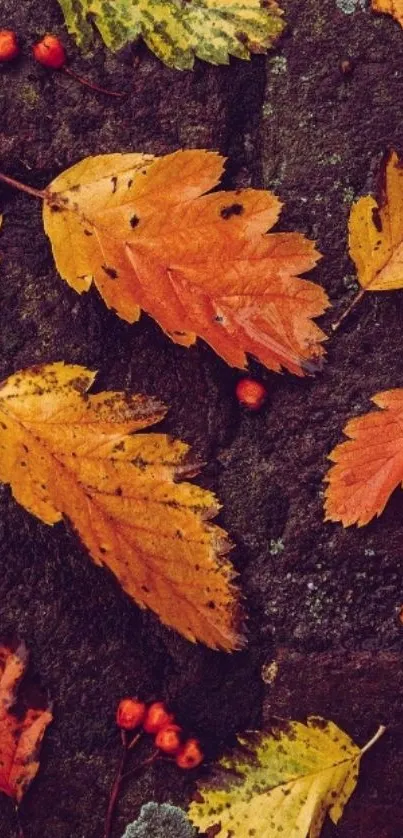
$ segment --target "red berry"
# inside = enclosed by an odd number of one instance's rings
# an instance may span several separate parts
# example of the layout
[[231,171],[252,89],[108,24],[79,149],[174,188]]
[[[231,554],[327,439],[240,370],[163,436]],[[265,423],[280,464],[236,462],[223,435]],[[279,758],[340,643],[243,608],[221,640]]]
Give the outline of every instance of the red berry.
[[143,727],[146,732],[152,734],[156,734],[164,727],[171,724],[174,720],[173,714],[169,713],[164,702],[154,702],[149,706],[143,725]]
[[263,384],[250,378],[242,378],[238,383],[235,390],[238,401],[250,410],[259,410],[267,399],[268,394],[266,389]]
[[66,62],[66,53],[63,45],[59,38],[51,34],[46,34],[41,41],[40,41],[33,46],[33,54],[36,60],[43,65],[55,69],[60,69]]
[[195,738],[189,738],[177,754],[175,761],[178,767],[187,770],[192,769],[200,765],[203,761],[204,755],[200,747],[199,741]]
[[155,739],[155,744],[162,752],[169,754],[175,754],[180,750],[181,744],[181,733],[182,731],[181,726],[170,724],[159,730]]
[[121,700],[118,706],[116,716],[116,722],[119,727],[125,730],[132,730],[140,726],[142,723],[146,713],[146,705],[142,702],[133,698],[126,698]]
[[6,62],[14,59],[19,53],[19,48],[18,44],[17,37],[14,31],[10,30],[0,30],[0,62]]

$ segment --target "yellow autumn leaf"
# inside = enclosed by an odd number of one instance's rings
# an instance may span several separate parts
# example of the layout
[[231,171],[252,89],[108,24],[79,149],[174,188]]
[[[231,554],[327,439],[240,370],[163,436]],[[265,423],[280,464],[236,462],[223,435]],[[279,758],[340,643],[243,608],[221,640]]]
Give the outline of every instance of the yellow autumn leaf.
[[327,814],[336,825],[342,815],[344,808],[356,786],[361,756],[386,730],[382,727],[364,749],[360,750],[348,736],[332,722],[316,717],[309,717],[306,725],[295,721],[283,723],[268,732],[253,732],[238,737],[240,747],[231,756],[222,758],[217,765],[211,778],[199,783],[196,800],[190,804],[189,819],[203,832],[210,829],[215,836],[222,838],[277,838],[280,834],[287,838],[318,838]]
[[153,52],[169,66],[181,69],[192,69],[195,56],[214,64],[229,64],[229,54],[246,60],[251,52],[263,52],[277,40],[283,29],[282,11],[275,0],[187,0],[183,3],[176,0],[116,0],[112,3],[101,0],[59,0],[69,32],[76,40],[78,44],[87,48],[91,42],[93,34],[92,22],[96,25],[105,43],[111,50],[118,50],[128,43],[142,37]]
[[299,233],[266,233],[279,217],[281,203],[275,196],[263,190],[244,189],[233,192],[210,191],[219,183],[225,160],[218,154],[201,150],[189,150],[156,158],[140,154],[114,154],[85,159],[56,178],[40,196],[44,199],[44,227],[51,241],[56,265],[63,278],[79,293],[87,290],[93,281],[107,306],[128,322],[137,321],[141,308],[151,315],[176,343],[189,347],[201,336],[228,364],[245,368],[247,352],[273,370],[287,369],[298,375],[316,370],[324,353],[322,345],[325,336],[313,320],[328,307],[328,298],[321,287],[297,275],[313,268],[320,257],[313,244]]
[[382,291],[403,288],[403,168],[395,152],[393,151],[386,162],[381,196],[377,202],[372,196],[365,196],[352,206],[349,226],[350,254],[357,267],[360,285],[367,291]]
[[403,0],[372,0],[372,7],[374,11],[381,13],[385,13],[390,14],[403,26]]
[[50,525],[67,518],[81,538],[96,564],[105,565],[113,572],[125,591],[141,606],[153,609],[164,622],[192,641],[199,640],[212,648],[235,649],[243,643],[238,630],[237,592],[232,583],[235,572],[225,556],[228,545],[225,531],[209,522],[220,508],[213,493],[186,482],[176,482],[181,476],[195,472],[187,461],[188,446],[161,433],[134,434],[163,418],[166,408],[154,399],[122,392],[102,392],[95,395],[86,394],[96,376],[84,367],[55,363],[21,371],[11,376],[0,386],[0,481],[10,484],[15,499],[36,517]]
[[361,198],[352,206],[349,221],[349,245],[350,255],[357,268],[357,277],[361,288],[339,320],[333,325],[333,329],[337,328],[344,319],[361,299],[367,291],[387,291],[403,288],[403,169],[396,153],[392,151],[384,164],[382,172],[382,182],[378,199],[368,195]]

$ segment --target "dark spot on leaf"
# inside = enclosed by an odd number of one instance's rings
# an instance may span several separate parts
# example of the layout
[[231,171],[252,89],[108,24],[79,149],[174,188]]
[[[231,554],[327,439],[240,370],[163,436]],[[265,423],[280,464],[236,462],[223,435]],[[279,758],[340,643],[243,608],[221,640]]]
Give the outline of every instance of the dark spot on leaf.
[[116,192],[118,179],[115,175],[111,178],[112,184],[112,194],[114,194]]
[[372,209],[372,219],[375,227],[379,233],[382,232],[383,227],[379,209],[377,207]]
[[239,216],[244,212],[244,208],[242,204],[238,203],[233,204],[228,206],[221,207],[220,214],[223,219],[226,220],[230,219],[233,216]]
[[92,232],[86,229],[84,229],[84,234],[87,236],[92,236],[93,234]]
[[133,229],[137,227],[139,223],[140,219],[134,214],[130,219],[130,224]]
[[127,186],[129,190],[130,189],[133,183],[133,179],[129,179]]
[[215,601],[209,600],[211,601],[207,602],[207,607],[212,610],[214,610],[216,606],[214,602]]
[[118,278],[118,272],[113,268],[106,265],[102,265],[102,268],[109,278],[114,279]]

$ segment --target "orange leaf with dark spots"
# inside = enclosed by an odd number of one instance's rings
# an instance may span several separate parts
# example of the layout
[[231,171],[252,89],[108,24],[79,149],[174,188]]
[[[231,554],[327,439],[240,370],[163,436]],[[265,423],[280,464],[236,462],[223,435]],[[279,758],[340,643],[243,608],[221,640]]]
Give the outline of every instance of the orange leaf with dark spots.
[[329,306],[327,296],[319,286],[298,276],[314,267],[320,257],[314,245],[299,233],[266,233],[278,220],[281,202],[267,190],[244,189],[233,192],[209,192],[219,183],[225,160],[216,153],[200,150],[178,151],[161,158],[140,154],[112,154],[85,159],[56,178],[44,192],[44,226],[51,241],[57,268],[64,279],[80,294],[94,282],[107,306],[128,322],[136,322],[142,309],[152,316],[175,342],[189,348],[201,336],[229,365],[245,368],[247,354],[255,357],[269,368],[279,372],[283,368],[298,375],[315,371],[323,354],[322,343],[326,336],[313,321]]

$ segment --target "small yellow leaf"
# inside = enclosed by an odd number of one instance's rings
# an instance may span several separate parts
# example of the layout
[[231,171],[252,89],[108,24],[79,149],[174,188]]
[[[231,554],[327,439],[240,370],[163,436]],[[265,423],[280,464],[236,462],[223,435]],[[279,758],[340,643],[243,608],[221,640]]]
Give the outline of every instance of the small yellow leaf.
[[381,13],[386,13],[391,14],[403,27],[403,0],[372,0],[372,7],[374,11]]
[[382,291],[403,288],[403,169],[395,152],[392,152],[386,164],[384,175],[384,184],[379,202],[369,196],[363,197],[352,207],[349,226],[350,254],[357,267],[359,284],[367,291]]
[[105,155],[84,160],[55,179],[44,193],[44,227],[51,240],[56,265],[63,278],[80,294],[94,283],[108,307],[130,323],[138,319],[141,309],[152,315],[174,342],[190,347],[201,336],[228,364],[245,368],[247,353],[257,358],[269,368],[278,371],[284,368],[298,375],[315,371],[324,353],[322,346],[325,336],[313,320],[328,307],[328,298],[321,287],[297,275],[313,268],[320,257],[313,244],[299,233],[266,233],[277,221],[281,207],[280,200],[265,190],[244,189],[233,192],[210,191],[219,183],[225,161],[220,155],[202,150],[188,150],[156,158],[140,154]]
[[161,433],[133,434],[164,418],[165,408],[154,399],[122,392],[104,392],[87,395],[95,375],[83,367],[55,363],[22,371],[13,375],[0,386],[0,480],[11,485],[15,499],[45,523],[53,524],[65,517],[70,520],[96,563],[110,568],[124,589],[140,606],[152,608],[167,625],[175,628],[190,640],[199,640],[214,648],[235,649],[243,643],[238,631],[239,616],[236,590],[231,582],[235,574],[225,555],[229,547],[225,531],[208,522],[220,509],[213,493],[186,482],[175,482],[191,470],[186,461],[188,446]]
[[199,784],[197,798],[189,807],[189,818],[203,832],[210,828],[216,838],[251,838],[276,838],[281,835],[287,838],[318,838],[327,814],[336,825],[342,815],[344,808],[355,788],[362,754],[385,731],[382,727],[362,752],[347,735],[333,723],[317,717],[310,717],[306,725],[299,722],[288,722],[267,733],[255,732],[238,737],[240,748],[230,757],[225,757],[219,761],[212,778]]

